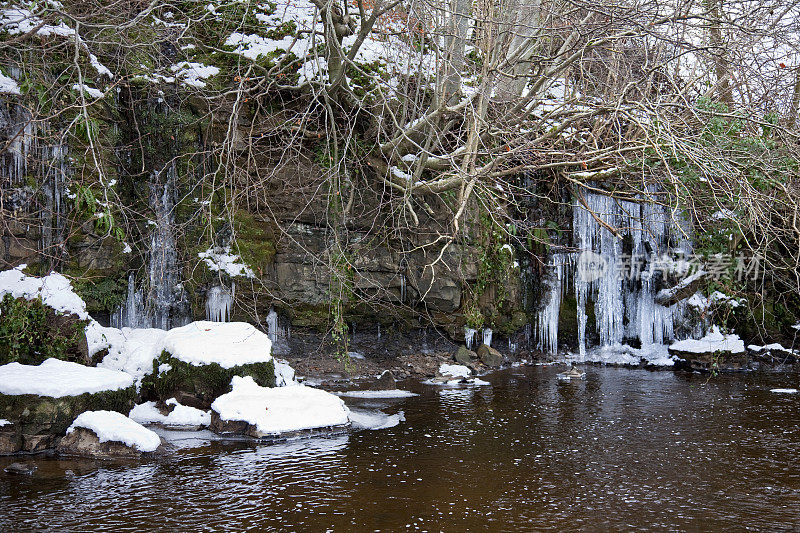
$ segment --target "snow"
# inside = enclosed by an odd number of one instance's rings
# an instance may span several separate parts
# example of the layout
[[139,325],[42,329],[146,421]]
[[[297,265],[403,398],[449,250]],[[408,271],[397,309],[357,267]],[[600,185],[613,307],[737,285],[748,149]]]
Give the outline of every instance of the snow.
[[81,90],[90,96],[94,98],[103,98],[104,94],[103,92],[95,88],[90,87],[85,84],[81,85],[82,84],[73,84],[72,89],[77,91],[81,91]]
[[232,368],[240,365],[272,361],[271,342],[268,336],[250,324],[239,322],[221,322],[199,321],[170,330],[164,337],[163,348],[178,360],[197,366],[215,363],[224,368]]
[[659,344],[646,345],[639,349],[630,346],[626,344],[615,344],[608,346],[597,347],[587,350],[583,359],[577,353],[566,359],[570,362],[585,362],[615,365],[626,365],[637,366],[643,363],[654,366],[667,367],[674,366],[676,357],[669,354],[667,345]]
[[64,314],[75,314],[82,319],[89,319],[85,303],[72,289],[69,279],[60,274],[56,273],[40,278],[29,276],[21,271],[28,265],[23,264],[13,269],[0,272],[0,297],[10,293],[14,298],[24,298],[29,300],[41,298],[43,303]]
[[15,362],[0,366],[0,394],[13,395],[30,394],[51,397],[75,396],[87,393],[93,394],[98,392],[120,390],[132,386],[134,381],[132,376],[123,372],[103,368],[91,367],[50,358],[37,366],[20,364]]
[[399,411],[397,414],[389,415],[379,411],[351,410],[349,416],[354,427],[362,429],[375,430],[387,429],[399,425],[400,422],[405,421],[405,416],[403,411]]
[[136,405],[130,412],[128,416],[133,420],[141,424],[149,424],[158,423],[167,426],[206,426],[210,425],[211,419],[210,411],[205,411],[188,406],[181,405],[174,397],[166,401],[166,405],[174,405],[173,410],[167,415],[163,415],[158,409],[155,402],[151,401]]
[[93,323],[87,329],[87,338],[89,338],[89,331],[100,332],[107,341],[109,353],[98,365],[99,367],[126,372],[135,378],[138,384],[144,376],[153,372],[153,361],[162,353],[164,337],[168,334],[164,330],[152,328],[135,329],[131,328],[104,328]]
[[332,426],[341,426],[349,423],[349,410],[341,399],[330,393],[302,385],[288,387],[268,388],[258,386],[250,376],[244,377],[234,376],[231,383],[232,391],[219,397],[212,403],[211,408],[225,421],[244,421],[254,426],[259,431],[265,434],[279,434],[285,432]]
[[776,393],[780,393],[793,394],[798,392],[798,389],[792,388],[774,388],[776,389],[771,389],[770,392]]
[[11,422],[5,419],[0,419],[0,427],[13,424]]
[[113,73],[99,61],[95,55],[89,52],[88,47],[80,35],[76,35],[75,30],[61,21],[57,25],[45,24],[42,19],[33,14],[30,10],[18,7],[13,7],[0,10],[0,28],[10,35],[26,34],[37,28],[36,35],[42,37],[56,36],[68,38],[73,36],[77,42],[88,55],[90,63],[100,76],[106,76],[113,79]]
[[276,386],[280,387],[283,386],[290,386],[298,384],[295,374],[295,370],[284,360],[275,360],[274,364],[275,366],[275,374]]
[[442,364],[439,369],[439,374],[444,376],[461,377],[471,377],[472,372],[469,368],[463,365],[449,364]]
[[419,394],[408,391],[396,389],[397,390],[365,390],[341,391],[334,393],[340,396],[344,397],[378,399],[383,398],[404,398],[416,396]]
[[741,353],[745,351],[744,342],[735,334],[730,334],[726,335],[722,334],[717,326],[712,326],[711,331],[705,336],[699,340],[691,339],[675,342],[670,346],[670,350],[691,353],[712,353],[720,351],[735,353]]
[[184,61],[173,65],[169,68],[175,73],[175,78],[180,79],[184,84],[198,88],[202,88],[206,86],[205,80],[220,73],[219,68],[212,66],[208,66],[201,63]]
[[18,85],[16,81],[0,72],[0,94],[11,94],[20,95],[21,93]]
[[240,258],[238,255],[232,254],[230,246],[223,248],[210,248],[204,252],[199,252],[198,257],[204,260],[205,264],[213,271],[219,271],[226,272],[229,276],[234,277],[240,276],[248,278],[254,278],[254,273],[250,267],[242,262],[239,262]]
[[796,353],[798,351],[783,347],[780,343],[773,343],[767,345],[761,346],[752,344],[747,346],[748,350],[756,352],[769,351],[775,351],[791,353]]
[[88,411],[79,415],[68,429],[67,434],[71,433],[77,428],[83,428],[88,429],[95,433],[101,442],[121,442],[127,446],[135,448],[142,452],[153,452],[161,445],[160,436],[120,413],[109,411]]

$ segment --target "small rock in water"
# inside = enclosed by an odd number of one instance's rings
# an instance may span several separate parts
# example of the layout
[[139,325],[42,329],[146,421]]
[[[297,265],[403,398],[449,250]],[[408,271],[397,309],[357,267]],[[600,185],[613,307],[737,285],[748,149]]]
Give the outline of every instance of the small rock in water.
[[456,362],[463,365],[468,366],[472,365],[478,358],[478,355],[473,351],[468,349],[464,346],[458,347],[458,349],[454,357]]
[[11,464],[3,470],[7,473],[18,475],[31,475],[37,468],[35,465],[15,462]]
[[396,381],[394,376],[392,372],[386,369],[375,382],[374,381],[370,388],[372,390],[396,390]]

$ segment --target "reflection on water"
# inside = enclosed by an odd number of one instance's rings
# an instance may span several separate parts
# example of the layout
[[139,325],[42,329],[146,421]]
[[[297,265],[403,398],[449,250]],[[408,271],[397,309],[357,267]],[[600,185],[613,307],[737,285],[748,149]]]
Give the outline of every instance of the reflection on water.
[[177,448],[165,458],[138,463],[102,463],[39,459],[39,470],[31,477],[0,476],[0,530],[33,529],[128,531],[151,529],[212,530],[229,529],[325,531],[467,530],[684,529],[792,529],[800,526],[800,467],[795,459],[800,442],[800,396],[769,393],[770,388],[796,386],[797,377],[777,374],[724,376],[712,379],[695,375],[595,367],[587,368],[587,380],[564,383],[554,379],[559,367],[512,368],[489,377],[492,387],[440,388],[413,384],[418,397],[382,401],[347,399],[357,409],[380,407],[389,413],[404,412],[406,421],[388,429],[269,445],[218,441],[208,432],[164,432]]

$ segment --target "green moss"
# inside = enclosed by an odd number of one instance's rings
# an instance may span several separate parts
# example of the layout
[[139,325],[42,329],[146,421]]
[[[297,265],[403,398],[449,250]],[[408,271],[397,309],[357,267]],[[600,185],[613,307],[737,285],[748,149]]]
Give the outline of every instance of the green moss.
[[263,275],[264,271],[273,261],[277,250],[268,224],[256,218],[250,213],[244,210],[237,210],[234,214],[234,232],[237,249],[245,263],[252,268],[257,275]]
[[136,396],[135,385],[124,389],[56,398],[33,395],[0,395],[0,417],[13,422],[17,431],[27,434],[46,434],[63,435],[74,420],[80,413],[90,410],[108,410],[127,414],[135,404]]
[[[153,363],[153,373],[145,378],[142,383],[142,395],[163,401],[176,396],[183,404],[188,396],[191,400],[187,403],[194,403],[198,406],[207,407],[219,396],[229,392],[231,379],[235,376],[251,376],[258,385],[266,387],[275,387],[274,362],[245,364],[230,368],[224,368],[215,363],[197,366],[178,360],[166,351],[161,354]],[[160,365],[169,365],[170,369],[159,372]]]
[[41,299],[26,300],[6,294],[0,302],[0,364],[15,362],[23,364],[38,364],[48,358],[85,363],[88,357],[88,348],[85,334],[86,320],[79,319],[74,315],[62,315],[45,305]]
[[127,280],[123,277],[116,276],[96,277],[91,275],[87,275],[76,279],[73,283],[74,290],[85,302],[89,311],[109,311],[114,309],[126,300]]

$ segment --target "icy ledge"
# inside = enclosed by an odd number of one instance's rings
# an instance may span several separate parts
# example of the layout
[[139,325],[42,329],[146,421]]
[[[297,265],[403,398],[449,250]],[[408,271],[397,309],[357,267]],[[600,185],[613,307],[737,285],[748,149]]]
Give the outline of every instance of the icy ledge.
[[234,376],[231,383],[232,391],[219,397],[211,404],[213,428],[215,415],[223,422],[243,422],[252,427],[251,436],[265,436],[297,431],[336,426],[343,426],[349,424],[349,410],[341,399],[331,393],[301,385],[285,387],[267,388],[257,385],[251,377]]
[[78,416],[68,429],[66,434],[70,434],[78,428],[85,428],[95,433],[101,443],[106,442],[119,442],[143,452],[154,452],[162,442],[157,434],[120,413],[111,411],[87,411]]

